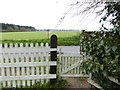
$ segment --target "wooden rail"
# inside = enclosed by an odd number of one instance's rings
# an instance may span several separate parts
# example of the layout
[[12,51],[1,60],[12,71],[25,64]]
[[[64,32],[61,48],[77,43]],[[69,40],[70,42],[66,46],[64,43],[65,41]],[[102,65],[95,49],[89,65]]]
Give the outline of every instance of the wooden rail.
[[119,85],[120,85],[120,81],[119,83],[118,80],[116,78],[109,76],[109,78],[108,76],[109,80]]

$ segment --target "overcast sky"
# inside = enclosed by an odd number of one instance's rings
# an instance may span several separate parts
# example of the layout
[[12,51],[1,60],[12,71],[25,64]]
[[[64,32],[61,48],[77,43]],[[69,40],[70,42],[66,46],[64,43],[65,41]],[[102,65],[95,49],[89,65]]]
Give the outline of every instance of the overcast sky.
[[0,23],[7,23],[20,25],[31,26],[35,27],[37,29],[78,29],[97,30],[100,26],[99,21],[100,17],[95,18],[96,16],[96,14],[92,13],[91,14],[87,14],[87,16],[84,14],[80,14],[79,16],[75,16],[70,14],[68,14],[62,23],[57,27],[56,27],[59,22],[60,18],[69,10],[71,6],[70,5],[74,0],[0,0]]

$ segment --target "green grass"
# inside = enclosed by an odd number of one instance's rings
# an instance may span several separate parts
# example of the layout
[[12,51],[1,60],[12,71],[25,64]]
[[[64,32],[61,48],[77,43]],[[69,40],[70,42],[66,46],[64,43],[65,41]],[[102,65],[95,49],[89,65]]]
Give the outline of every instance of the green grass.
[[43,42],[44,43],[48,42],[49,44],[50,40],[50,36],[54,34],[58,37],[58,45],[61,46],[63,45],[68,46],[75,45],[79,45],[79,37],[81,32],[79,31],[50,31],[49,38],[48,37],[48,32],[46,31],[41,31],[39,32],[6,32],[0,33],[1,39],[0,37],[0,42],[5,43],[25,43],[23,44],[28,43],[39,43]]
[[51,88],[52,90],[56,90],[56,88],[67,88],[65,87],[69,86],[68,82],[64,79],[59,80],[58,78],[54,84],[49,83],[51,82],[49,80],[49,82],[45,84],[41,84],[40,82],[36,82],[34,85],[30,86],[22,86],[18,88],[11,88],[13,87],[9,88],[2,88],[2,90],[12,90],[23,89],[21,90],[28,89],[33,89],[38,90],[45,89],[49,88],[47,89]]
[[[39,39],[48,39],[48,32],[46,31],[41,31],[39,32],[5,32],[1,33],[2,37],[1,39],[4,40],[24,40]],[[62,38],[75,36],[79,34],[81,32],[77,31],[50,31],[50,36],[54,34],[57,35],[58,38]]]

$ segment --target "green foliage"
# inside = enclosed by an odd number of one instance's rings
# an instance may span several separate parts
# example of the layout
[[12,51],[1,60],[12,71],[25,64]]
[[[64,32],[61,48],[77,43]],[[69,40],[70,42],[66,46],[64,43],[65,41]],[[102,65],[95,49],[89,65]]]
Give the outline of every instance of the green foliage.
[[[105,7],[104,10],[106,10],[106,13],[103,18],[100,20],[101,23],[103,21],[103,22],[109,20],[110,24],[112,24],[114,26],[114,30],[116,30],[116,29],[120,29],[120,1],[118,1],[116,0],[115,2],[105,2]],[[104,24],[102,26],[104,29],[108,29],[106,27],[104,27]],[[112,16],[112,17],[111,16]],[[110,19],[111,18],[111,19]]]
[[114,87],[110,85],[113,85],[109,83],[110,81],[108,80],[108,76],[112,76],[119,80],[120,78],[119,79],[120,69],[120,31],[118,30],[114,30],[116,31],[110,31],[104,32],[106,31],[92,32],[83,32],[81,36],[81,40],[80,40],[83,47],[83,52],[84,52],[88,55],[92,57],[88,60],[89,61],[83,63],[81,67],[87,71],[87,73],[92,73],[93,77],[98,80],[99,84],[105,88],[110,88]]

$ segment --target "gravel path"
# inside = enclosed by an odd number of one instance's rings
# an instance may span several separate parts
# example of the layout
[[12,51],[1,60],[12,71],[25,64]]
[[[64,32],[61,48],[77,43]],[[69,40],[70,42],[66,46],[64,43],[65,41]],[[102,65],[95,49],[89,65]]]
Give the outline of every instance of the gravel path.
[[90,90],[91,86],[92,85],[88,84],[87,79],[83,78],[66,78],[67,81],[69,85],[68,84],[67,88],[84,88],[88,90]]

